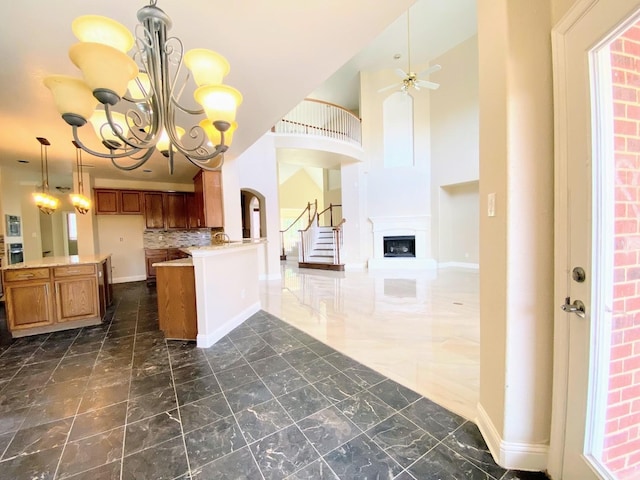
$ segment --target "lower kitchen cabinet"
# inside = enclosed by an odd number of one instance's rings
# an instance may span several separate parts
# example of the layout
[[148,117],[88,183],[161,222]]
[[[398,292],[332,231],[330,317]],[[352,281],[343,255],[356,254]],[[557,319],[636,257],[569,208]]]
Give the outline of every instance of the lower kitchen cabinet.
[[98,262],[68,265],[60,265],[36,268],[5,269],[2,273],[6,291],[5,304],[8,327],[13,337],[45,333],[60,330],[98,324],[102,321],[108,301],[110,302],[109,288],[110,276],[105,279],[105,273],[111,259],[107,256]]
[[13,332],[36,327],[42,327],[54,324],[54,315],[52,305],[52,297],[50,289],[50,280],[44,280],[7,282],[5,286],[6,294],[5,304],[9,330]]
[[156,269],[152,264],[163,262],[169,260],[173,260],[188,257],[188,254],[184,253],[178,248],[168,248],[164,249],[145,249],[146,278],[147,284],[154,283],[156,280],[157,274]]

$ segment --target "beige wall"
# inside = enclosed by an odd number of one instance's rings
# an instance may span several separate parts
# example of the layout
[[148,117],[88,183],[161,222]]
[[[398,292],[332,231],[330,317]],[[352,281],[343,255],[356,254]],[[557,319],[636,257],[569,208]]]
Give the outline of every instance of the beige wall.
[[142,280],[146,278],[146,270],[143,243],[143,234],[145,227],[143,215],[100,215],[95,217],[98,230],[99,242],[99,253],[104,254],[112,254],[112,272],[114,283]]
[[443,263],[465,264],[469,266],[478,265],[479,258],[479,181],[460,183],[449,186],[440,187],[438,200],[439,208],[439,214],[438,230],[440,240],[438,262]]
[[[442,70],[436,74],[441,87],[431,93],[430,109],[432,176],[432,233],[433,255],[440,262],[459,262],[478,263],[479,239],[478,231],[472,232],[468,226],[458,223],[452,224],[460,228],[455,238],[465,238],[465,244],[451,243],[452,225],[449,219],[451,215],[460,218],[470,215],[474,218],[474,226],[478,225],[477,219],[478,205],[469,204],[470,211],[456,211],[451,208],[467,208],[466,202],[454,201],[446,205],[439,204],[441,199],[447,200],[449,196],[446,189],[461,185],[462,190],[470,182],[477,182],[479,177],[479,124],[478,101],[478,36],[472,36],[430,63],[442,65]],[[451,250],[454,245],[460,247],[459,251]],[[443,245],[448,249],[444,252],[440,250]]]
[[496,194],[496,216],[488,217],[480,208],[480,293],[481,337],[480,420],[485,427],[490,425],[503,443],[527,445],[532,460],[541,462],[549,438],[552,370],[553,232],[553,119],[550,34],[552,1],[548,0],[478,0],[480,87],[480,205],[486,205],[488,193]]
[[300,169],[279,186],[279,203],[281,209],[294,209],[300,212],[306,207],[308,202],[313,202],[317,199],[320,210],[324,203],[323,194],[323,190],[311,177],[304,169]]

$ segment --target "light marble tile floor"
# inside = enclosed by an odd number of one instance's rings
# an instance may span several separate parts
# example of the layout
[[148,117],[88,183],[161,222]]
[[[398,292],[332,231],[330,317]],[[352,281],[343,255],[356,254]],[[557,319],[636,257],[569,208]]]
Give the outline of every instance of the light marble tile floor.
[[467,419],[475,420],[479,388],[479,272],[473,269],[447,268],[431,272],[395,271],[354,271],[340,272],[299,269],[295,263],[282,262],[282,281],[263,282],[261,289],[262,309],[276,316],[345,354]]

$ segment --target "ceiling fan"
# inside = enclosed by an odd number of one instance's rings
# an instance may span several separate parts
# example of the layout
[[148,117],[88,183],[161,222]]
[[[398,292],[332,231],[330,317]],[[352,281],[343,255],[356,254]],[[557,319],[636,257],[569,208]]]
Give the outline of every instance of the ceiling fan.
[[434,90],[439,88],[439,84],[422,78],[429,75],[432,73],[439,71],[442,67],[437,64],[433,65],[419,73],[412,72],[411,63],[410,25],[410,19],[409,10],[407,10],[407,45],[408,67],[406,72],[400,68],[395,69],[395,73],[402,78],[400,85],[396,83],[393,84],[378,90],[379,93],[397,88],[404,93],[408,93],[409,89],[413,88],[417,90],[424,88]]

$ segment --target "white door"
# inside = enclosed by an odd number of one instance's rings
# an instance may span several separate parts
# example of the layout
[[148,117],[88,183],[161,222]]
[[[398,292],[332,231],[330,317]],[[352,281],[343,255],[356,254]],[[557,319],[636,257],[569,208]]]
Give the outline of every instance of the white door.
[[[580,0],[553,31],[556,140],[556,210],[555,293],[558,309],[555,319],[554,382],[554,412],[550,459],[550,474],[563,480],[616,479],[640,479],[640,21],[638,0]],[[566,296],[567,311],[585,308],[583,312],[565,313],[559,309]]]

